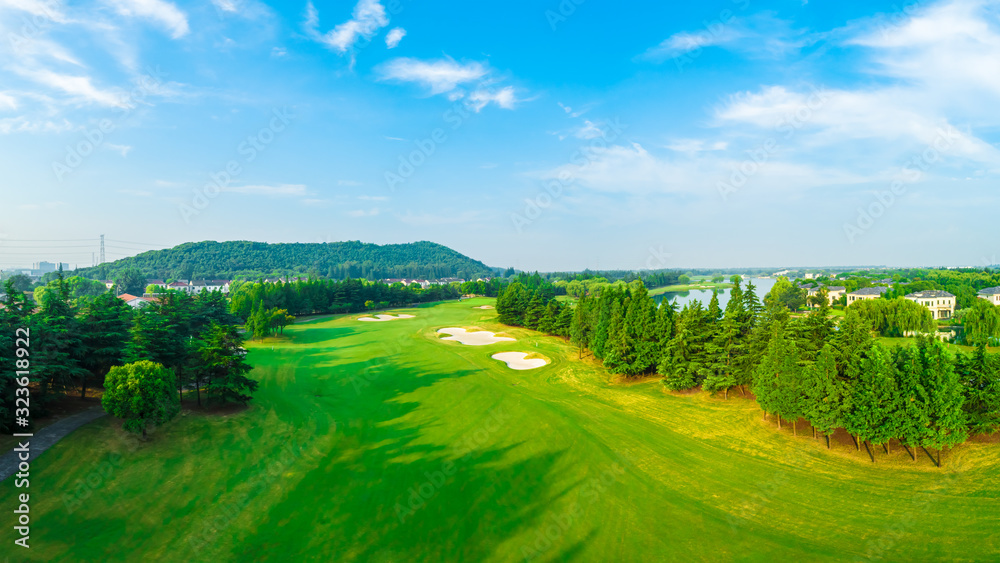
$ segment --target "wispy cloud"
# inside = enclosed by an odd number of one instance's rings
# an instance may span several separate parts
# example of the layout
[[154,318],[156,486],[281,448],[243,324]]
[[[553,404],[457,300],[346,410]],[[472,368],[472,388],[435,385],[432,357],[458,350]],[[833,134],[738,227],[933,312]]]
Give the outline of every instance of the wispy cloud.
[[177,39],[186,35],[190,32],[187,17],[175,4],[162,0],[106,0],[122,16],[152,20],[170,32],[172,38]]
[[361,40],[369,40],[377,34],[383,28],[389,25],[389,20],[384,6],[377,0],[360,0],[355,7],[351,19],[338,25],[324,34],[319,31],[319,14],[311,1],[307,3],[305,18],[303,24],[303,28],[308,36],[314,40],[323,44],[341,54],[347,53]]
[[398,46],[401,41],[405,36],[407,32],[404,28],[398,27],[389,31],[386,37],[386,45],[388,49],[392,49]]
[[713,47],[725,48],[752,56],[774,58],[785,56],[819,40],[823,34],[810,33],[805,30],[793,28],[791,21],[778,18],[771,12],[763,12],[745,18],[733,17],[708,23],[700,30],[679,32],[672,35],[659,44],[649,49],[638,58],[658,62],[678,57],[703,49]]
[[426,89],[430,95],[446,95],[451,102],[465,99],[466,106],[477,113],[491,103],[505,109],[513,109],[523,100],[518,98],[515,88],[511,86],[494,86],[501,80],[487,64],[476,61],[462,63],[449,58],[425,61],[418,59],[402,57],[390,60],[376,69],[379,80],[417,84]]
[[488,74],[489,68],[482,63],[476,62],[460,63],[451,59],[442,59],[431,61],[426,61],[410,58],[396,58],[380,66],[377,71],[382,80],[416,83],[428,89],[432,95],[452,92],[460,85],[480,80]]
[[257,185],[231,186],[224,188],[224,192],[252,195],[260,195],[274,197],[301,197],[307,195],[307,188],[305,185],[293,184],[282,184],[280,185]]

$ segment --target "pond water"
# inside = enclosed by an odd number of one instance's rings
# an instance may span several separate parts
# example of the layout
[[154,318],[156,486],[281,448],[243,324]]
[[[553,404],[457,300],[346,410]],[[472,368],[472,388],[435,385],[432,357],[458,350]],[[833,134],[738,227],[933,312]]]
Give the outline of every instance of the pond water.
[[[680,292],[669,292],[654,297],[658,305],[662,303],[664,299],[675,302],[678,311],[688,304],[694,301],[700,301],[705,309],[707,308],[712,296],[712,290],[703,289]],[[773,287],[778,280],[773,278],[751,278],[750,280],[755,287],[755,292],[758,298],[762,302],[764,297]],[[720,308],[725,309],[731,296],[731,288],[718,290]],[[746,289],[747,279],[741,283],[744,290]]]

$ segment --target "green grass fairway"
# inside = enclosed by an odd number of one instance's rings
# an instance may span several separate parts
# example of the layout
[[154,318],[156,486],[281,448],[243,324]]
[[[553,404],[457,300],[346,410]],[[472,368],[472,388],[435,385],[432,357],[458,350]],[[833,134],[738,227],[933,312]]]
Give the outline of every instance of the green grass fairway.
[[[1000,444],[975,441],[945,454],[945,467],[937,470],[923,451],[916,464],[898,447],[874,463],[841,440],[829,451],[800,424],[798,438],[763,419],[755,403],[736,397],[726,401],[701,394],[670,395],[654,380],[628,385],[613,383],[602,369],[560,339],[496,324],[496,311],[472,308],[493,300],[479,299],[404,310],[417,318],[377,323],[356,322],[357,316],[319,317],[287,329],[285,337],[251,345],[249,358],[262,385],[250,409],[212,416],[187,412],[140,444],[109,418],[84,427],[47,452],[31,466],[31,551],[12,546],[15,490],[11,478],[0,485],[1,553],[16,561],[510,561],[653,561],[1000,560]],[[436,329],[449,326],[494,330],[519,341],[476,348],[439,340]],[[535,352],[552,362],[539,370],[514,371],[489,356],[499,351]]]

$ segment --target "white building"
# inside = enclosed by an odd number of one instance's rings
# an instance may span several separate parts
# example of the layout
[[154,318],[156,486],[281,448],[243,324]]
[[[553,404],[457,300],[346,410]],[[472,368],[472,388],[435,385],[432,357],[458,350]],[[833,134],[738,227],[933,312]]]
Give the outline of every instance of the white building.
[[992,287],[979,291],[977,297],[989,301],[992,305],[1000,306],[1000,287]]
[[857,301],[877,299],[881,298],[889,289],[885,287],[866,287],[847,294],[847,305],[849,306]]
[[920,304],[928,308],[932,313],[934,319],[950,319],[954,314],[956,299],[955,295],[948,292],[936,290],[927,290],[906,295],[905,298]]

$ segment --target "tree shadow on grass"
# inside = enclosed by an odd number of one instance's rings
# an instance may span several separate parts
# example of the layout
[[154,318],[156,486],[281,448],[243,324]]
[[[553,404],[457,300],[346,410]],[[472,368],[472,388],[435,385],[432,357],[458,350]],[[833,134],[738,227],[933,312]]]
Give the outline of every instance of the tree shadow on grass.
[[[480,369],[430,371],[420,365],[393,363],[394,372],[375,379],[359,393],[342,378],[367,366],[365,362],[336,366],[327,376],[331,395],[325,408],[340,421],[335,447],[306,461],[314,467],[294,467],[306,474],[270,508],[254,530],[243,530],[224,558],[270,560],[394,561],[398,560],[477,561],[495,557],[499,546],[514,536],[531,535],[551,514],[551,506],[576,488],[575,484],[556,491],[551,474],[567,452],[553,451],[527,457],[516,455],[520,445],[505,439],[507,426],[524,422],[502,417],[503,397],[478,421],[449,421],[443,414],[432,420],[426,408],[419,423],[406,416],[422,406],[421,402],[398,400],[423,387],[475,375]],[[567,556],[580,552],[590,537],[584,523],[577,521],[551,549],[554,554],[561,544],[568,544]],[[460,424],[461,431],[453,444],[427,443],[427,430],[445,424]]]

